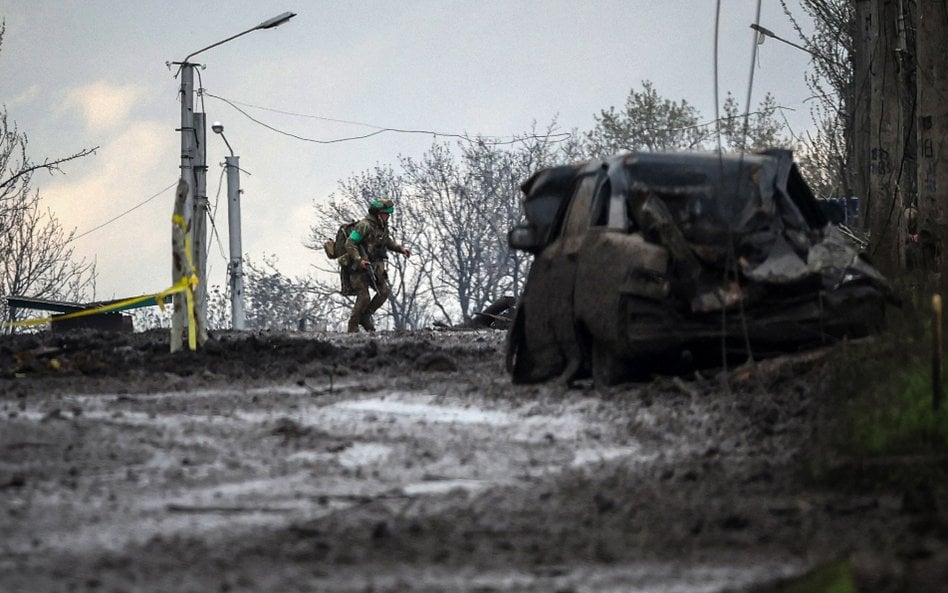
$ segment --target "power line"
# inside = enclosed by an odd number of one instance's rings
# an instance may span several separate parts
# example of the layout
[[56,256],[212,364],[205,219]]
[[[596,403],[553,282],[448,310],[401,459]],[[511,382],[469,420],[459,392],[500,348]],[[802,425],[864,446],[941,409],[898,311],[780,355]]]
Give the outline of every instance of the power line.
[[383,130],[387,127],[367,123],[315,115],[301,113],[283,110],[256,105],[231,99],[230,101],[234,104],[270,112],[297,117],[312,119],[336,123],[341,123],[360,126],[367,127],[379,130]]
[[303,141],[321,144],[332,144],[365,139],[387,132],[410,134],[421,134],[451,138],[455,138],[466,141],[494,145],[507,145],[525,141],[529,139],[550,139],[554,142],[564,141],[573,136],[567,132],[545,135],[527,135],[523,137],[513,137],[509,140],[484,140],[488,137],[471,138],[470,135],[422,129],[412,129],[389,127],[384,127],[358,122],[281,111],[240,103],[252,107],[302,117],[306,117],[373,128],[375,131],[361,135],[325,140],[305,137],[277,128],[254,117],[238,106],[237,102],[228,99],[211,93],[206,90],[202,89],[204,95],[222,101],[252,121],[272,131]]
[[[509,140],[484,141],[482,137],[473,138],[464,134],[433,131],[383,127],[366,123],[269,108],[224,98],[203,90],[205,95],[226,103],[252,121],[276,132],[305,141],[327,144],[368,138],[386,132],[412,133],[446,137],[452,137],[467,141],[495,145],[507,145],[531,139],[550,139],[554,142],[562,142],[573,135],[567,132],[545,135],[526,135],[522,137],[513,137]],[[253,117],[237,105],[293,116],[361,126],[377,130],[369,134],[330,140],[311,139],[278,129]],[[649,128],[650,131],[681,131],[711,126],[727,121],[755,115],[768,115],[767,111],[751,111],[730,116],[718,117],[708,121],[680,127],[659,129]],[[773,111],[796,111],[791,107],[776,105]]]
[[174,187],[179,183],[176,180],[175,182],[148,198],[138,204],[105,222],[81,234],[70,239],[70,241],[75,241],[112,223],[153,200],[168,190]]
[[[224,251],[220,237],[215,222],[215,218],[217,211],[221,189],[223,185],[223,178],[227,168],[222,168],[218,183],[218,188],[213,207],[209,213],[209,218],[211,222],[212,230],[212,237],[215,239],[221,254],[225,261],[229,261]],[[210,250],[205,248],[205,254]]]

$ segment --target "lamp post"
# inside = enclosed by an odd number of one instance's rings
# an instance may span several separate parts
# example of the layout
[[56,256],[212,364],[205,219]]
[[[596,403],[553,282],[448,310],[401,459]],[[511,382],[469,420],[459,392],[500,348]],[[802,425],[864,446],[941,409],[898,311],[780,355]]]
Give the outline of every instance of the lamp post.
[[235,155],[223,132],[225,127],[219,122],[214,122],[211,129],[222,137],[230,153],[225,159],[227,174],[228,214],[229,248],[230,257],[228,268],[231,297],[232,329],[237,330],[245,330],[245,314],[243,302],[243,284],[241,230],[239,166],[239,157]]
[[769,37],[803,51],[820,60],[838,66],[839,64],[835,59],[805,47],[783,38],[777,35],[770,30],[757,24],[752,23],[749,27],[758,32],[758,45],[762,44],[766,37]]
[[[207,203],[204,177],[206,148],[204,138],[203,113],[196,118],[193,107],[194,79],[194,67],[199,65],[190,61],[196,55],[253,31],[276,27],[288,21],[296,15],[292,12],[284,12],[244,31],[191,53],[182,62],[172,62],[180,67],[175,76],[181,75],[180,93],[181,97],[181,180],[185,182],[187,190],[183,197],[183,221],[191,237],[191,257],[199,283],[195,301],[195,321],[198,343],[202,344],[207,340],[206,323],[206,279],[205,238]],[[187,319],[184,297],[179,293],[174,296],[174,309],[171,332],[171,351],[181,349],[183,337],[182,333]],[[194,123],[197,118],[201,130]],[[180,268],[176,267],[175,276],[179,273]],[[177,283],[181,278],[173,277]]]

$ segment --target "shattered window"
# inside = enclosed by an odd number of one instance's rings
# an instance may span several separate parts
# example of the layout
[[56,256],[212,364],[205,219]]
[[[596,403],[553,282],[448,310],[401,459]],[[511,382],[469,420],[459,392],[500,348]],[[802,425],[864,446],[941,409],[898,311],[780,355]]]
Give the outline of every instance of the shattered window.
[[524,206],[527,219],[537,226],[546,228],[550,227],[554,223],[558,209],[562,200],[562,196],[554,194],[548,194],[531,198]]

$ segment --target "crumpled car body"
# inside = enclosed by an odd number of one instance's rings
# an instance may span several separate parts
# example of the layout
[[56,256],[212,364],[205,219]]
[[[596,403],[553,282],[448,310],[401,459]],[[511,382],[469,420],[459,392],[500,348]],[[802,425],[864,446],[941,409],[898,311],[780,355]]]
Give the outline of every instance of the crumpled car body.
[[508,335],[507,367],[515,382],[538,382],[558,377],[567,381],[591,375],[596,383],[605,384],[762,357],[869,334],[879,328],[892,293],[886,280],[836,227],[829,223],[787,150],[771,150],[753,154],[681,153],[638,153],[539,170],[522,185],[525,221],[509,231],[509,246],[533,253],[534,259]]

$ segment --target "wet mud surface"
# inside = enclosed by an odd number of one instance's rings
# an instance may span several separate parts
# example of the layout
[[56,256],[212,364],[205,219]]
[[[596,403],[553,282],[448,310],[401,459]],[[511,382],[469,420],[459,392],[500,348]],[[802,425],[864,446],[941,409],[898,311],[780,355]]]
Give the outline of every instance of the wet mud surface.
[[832,560],[848,560],[859,591],[948,591],[946,492],[817,485],[805,477],[810,443],[822,410],[826,358],[819,352],[782,357],[750,368],[599,389],[587,384],[514,386],[503,369],[503,331],[479,330],[348,336],[336,334],[216,335],[204,351],[169,353],[167,333],[6,336],[0,343],[0,591],[234,591],[428,592],[585,591],[697,592],[758,590]]

